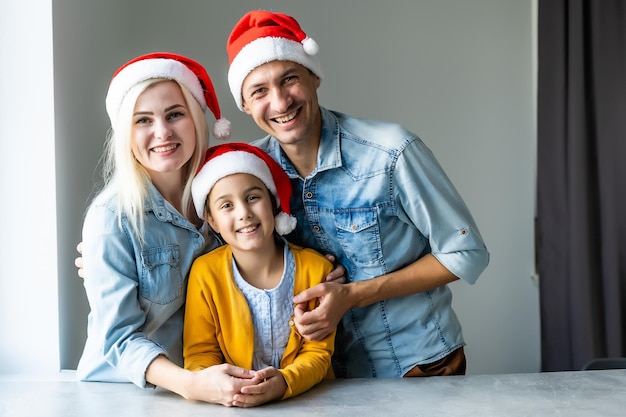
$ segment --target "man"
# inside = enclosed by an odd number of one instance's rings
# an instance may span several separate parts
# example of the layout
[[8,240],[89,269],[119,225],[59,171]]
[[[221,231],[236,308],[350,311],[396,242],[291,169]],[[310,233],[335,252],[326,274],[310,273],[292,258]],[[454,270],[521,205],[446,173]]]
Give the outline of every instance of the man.
[[227,44],[229,59],[229,85],[237,106],[251,117],[268,136],[253,143],[270,153],[288,173],[294,189],[291,212],[298,218],[298,229],[288,237],[291,241],[327,253],[332,253],[347,270],[348,283],[324,282],[296,296],[293,302],[300,304],[319,297],[320,305],[310,313],[296,308],[295,321],[299,331],[309,339],[321,339],[338,326],[335,363],[337,377],[389,377],[464,374],[466,366],[460,322],[451,307],[451,293],[447,284],[460,279],[472,284],[487,266],[489,254],[470,212],[430,151],[417,136],[397,124],[359,119],[319,106],[317,94],[323,75],[316,55],[318,46],[300,27],[296,20],[284,14],[264,11],[253,11],[246,14],[234,27]]

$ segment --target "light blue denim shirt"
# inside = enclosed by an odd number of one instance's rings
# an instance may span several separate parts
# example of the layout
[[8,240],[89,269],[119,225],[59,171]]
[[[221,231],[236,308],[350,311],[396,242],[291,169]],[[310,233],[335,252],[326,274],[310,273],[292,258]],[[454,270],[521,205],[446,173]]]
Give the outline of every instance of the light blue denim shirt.
[[88,210],[83,226],[83,242],[84,284],[91,309],[88,319],[88,337],[77,370],[77,378],[87,381],[132,382],[141,387],[146,387],[145,373],[148,366],[159,354],[182,366],[182,342],[184,307],[188,275],[193,259],[217,246],[217,239],[205,229],[199,230],[162,197],[151,183],[145,210],[145,229],[143,246],[131,229],[126,218],[122,216],[121,229],[118,222],[116,197],[106,191],[97,197]]
[[[470,212],[431,152],[417,136],[397,124],[359,119],[322,108],[322,136],[315,170],[304,179],[300,177],[273,137],[266,137],[253,143],[269,152],[283,167],[291,178],[294,191],[291,208],[298,221],[297,230],[287,238],[300,245],[335,255],[346,268],[349,282],[367,280],[401,268],[431,252],[454,275],[473,284],[488,264],[489,254]],[[352,309],[344,317],[337,334],[335,368],[339,376],[358,377],[400,377],[416,365],[437,361],[464,345],[460,323],[451,306],[452,296],[447,285],[432,290],[378,302],[366,307]]]

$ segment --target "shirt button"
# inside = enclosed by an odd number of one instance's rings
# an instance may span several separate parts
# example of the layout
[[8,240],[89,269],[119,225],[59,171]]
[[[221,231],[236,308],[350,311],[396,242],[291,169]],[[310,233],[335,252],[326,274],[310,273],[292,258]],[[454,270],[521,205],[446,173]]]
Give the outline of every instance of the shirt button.
[[315,232],[319,232],[321,230],[320,226],[315,225],[314,227],[313,225],[313,229]]
[[305,194],[305,198],[310,199],[313,197],[313,193],[309,191],[310,192],[306,192]]

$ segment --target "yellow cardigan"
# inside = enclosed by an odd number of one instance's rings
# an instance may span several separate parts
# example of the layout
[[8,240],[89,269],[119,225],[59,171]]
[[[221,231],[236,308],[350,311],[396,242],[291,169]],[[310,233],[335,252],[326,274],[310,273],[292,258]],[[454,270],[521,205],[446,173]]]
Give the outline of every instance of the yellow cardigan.
[[[246,299],[234,281],[232,266],[232,250],[226,245],[196,259],[190,272],[185,311],[183,343],[184,367],[190,370],[200,370],[217,364],[228,363],[248,369],[252,369],[254,342],[253,323]],[[282,399],[300,394],[318,383],[325,377],[333,377],[331,359],[334,349],[335,332],[320,341],[307,341],[298,332],[292,320],[290,320],[291,332],[281,363],[281,372],[288,387]],[[322,281],[332,269],[332,264],[316,251],[289,244],[295,261],[294,295]],[[309,311],[315,307],[316,300],[311,300],[308,306]]]

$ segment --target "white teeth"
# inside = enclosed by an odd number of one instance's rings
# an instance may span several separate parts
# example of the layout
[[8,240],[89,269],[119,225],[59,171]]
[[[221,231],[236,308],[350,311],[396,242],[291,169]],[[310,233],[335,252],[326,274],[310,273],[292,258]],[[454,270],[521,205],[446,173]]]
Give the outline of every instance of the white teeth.
[[297,114],[297,112],[293,112],[293,113],[284,117],[276,118],[275,120],[280,123],[285,123],[293,119]]
[[153,151],[159,153],[166,152],[175,149],[177,145],[173,144],[171,145],[153,148]]
[[245,228],[239,229],[240,234],[241,233],[248,233],[253,231],[257,229],[257,226],[250,226]]

